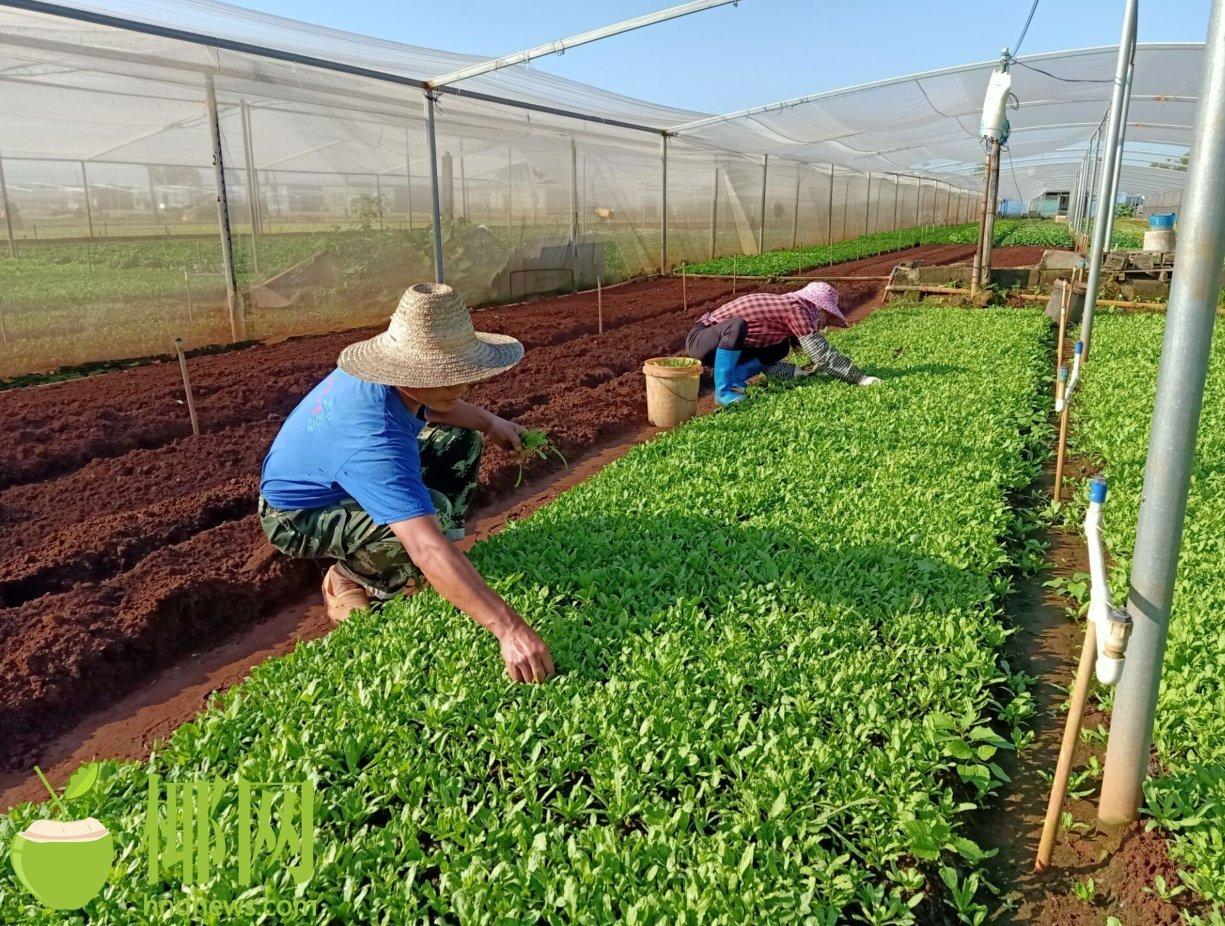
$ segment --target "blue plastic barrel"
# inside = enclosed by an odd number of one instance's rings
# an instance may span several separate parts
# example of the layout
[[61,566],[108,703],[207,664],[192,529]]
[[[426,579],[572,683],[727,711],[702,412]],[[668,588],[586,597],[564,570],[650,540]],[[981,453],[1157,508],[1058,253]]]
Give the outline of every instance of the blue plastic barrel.
[[1176,213],[1167,213],[1165,214],[1154,214],[1149,217],[1150,228],[1154,230],[1165,230],[1174,229]]

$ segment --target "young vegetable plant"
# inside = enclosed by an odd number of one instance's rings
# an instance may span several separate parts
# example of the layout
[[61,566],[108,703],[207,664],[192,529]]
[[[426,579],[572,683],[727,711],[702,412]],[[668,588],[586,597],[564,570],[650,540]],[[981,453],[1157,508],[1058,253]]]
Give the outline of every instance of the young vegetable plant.
[[[564,455],[550,440],[546,432],[538,429],[528,429],[521,435],[522,449],[519,456],[524,460],[533,454],[543,460],[547,459],[550,454],[555,455],[562,463],[564,467],[568,467],[568,463]],[[521,485],[524,477],[524,465],[520,463],[515,484],[516,488]]]

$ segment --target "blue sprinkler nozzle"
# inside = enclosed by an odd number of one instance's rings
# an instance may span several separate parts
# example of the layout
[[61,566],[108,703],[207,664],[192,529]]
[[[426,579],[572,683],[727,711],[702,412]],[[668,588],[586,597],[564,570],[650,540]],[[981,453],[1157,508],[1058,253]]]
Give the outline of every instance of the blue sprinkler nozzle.
[[1090,480],[1090,494],[1089,498],[1091,503],[1101,504],[1105,502],[1108,490],[1108,484],[1106,479],[1097,477]]
[[1077,340],[1074,345],[1074,353],[1080,356],[1083,352],[1084,346],[1083,341]]

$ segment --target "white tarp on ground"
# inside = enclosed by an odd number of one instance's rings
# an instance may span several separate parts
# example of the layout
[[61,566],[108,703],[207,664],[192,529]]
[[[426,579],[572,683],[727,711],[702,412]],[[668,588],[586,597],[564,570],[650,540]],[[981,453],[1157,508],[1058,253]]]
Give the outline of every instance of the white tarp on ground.
[[[475,61],[474,57],[370,38],[201,0],[72,2],[71,9],[322,60],[387,76],[387,80],[324,71],[293,62],[51,15],[41,3],[0,1],[0,154],[17,159],[206,166],[210,159],[200,96],[202,74],[214,73],[223,108],[242,100],[252,110],[251,129],[257,169],[392,174],[421,154],[405,131],[421,118],[422,94],[413,84]],[[992,61],[832,91],[803,102],[681,133],[677,141],[748,157],[766,154],[856,170],[932,177],[969,190],[978,187],[982,157],[976,128]],[[1070,188],[1088,139],[1102,120],[1110,97],[1116,49],[1108,47],[1022,57],[1013,65],[1013,91],[1020,105],[1009,111],[1012,133],[1000,188],[1025,200],[1050,188]],[[1149,166],[1190,147],[1203,44],[1140,45],[1128,129],[1129,145],[1167,145],[1168,156],[1128,156],[1121,191],[1143,193],[1178,187],[1184,174]],[[522,65],[463,82],[464,91],[664,130],[703,118],[703,114],[627,98]],[[552,129],[575,135],[574,120],[462,96],[442,97],[444,128],[477,150]],[[623,148],[645,164],[657,138],[588,121],[577,131],[611,149]]]

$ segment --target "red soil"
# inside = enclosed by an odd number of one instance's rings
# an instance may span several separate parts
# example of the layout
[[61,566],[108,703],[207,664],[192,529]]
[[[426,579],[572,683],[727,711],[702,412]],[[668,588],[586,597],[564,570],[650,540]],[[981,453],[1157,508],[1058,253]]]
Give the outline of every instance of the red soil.
[[[0,729],[0,768],[22,768],[40,745],[86,710],[103,707],[186,654],[209,648],[309,591],[319,577],[317,566],[277,556],[267,545],[253,513],[261,460],[285,415],[333,365],[340,348],[370,331],[353,331],[267,344],[191,360],[191,374],[203,437],[190,436],[177,363],[158,363],[84,379],[0,393]],[[522,365],[473,391],[472,400],[499,414],[545,430],[569,458],[646,424],[640,364],[648,357],[678,352],[691,322],[705,307],[731,296],[730,281],[689,279],[687,310],[677,279],[656,279],[606,289],[603,298],[604,333],[598,336],[596,294],[582,293],[476,312],[478,328],[515,335],[529,348]],[[518,477],[518,464],[493,447],[482,462],[480,504],[504,494]],[[838,274],[883,273],[901,259],[954,260],[947,246],[912,249],[839,266]],[[859,317],[879,303],[884,285],[836,284],[846,305]]]

